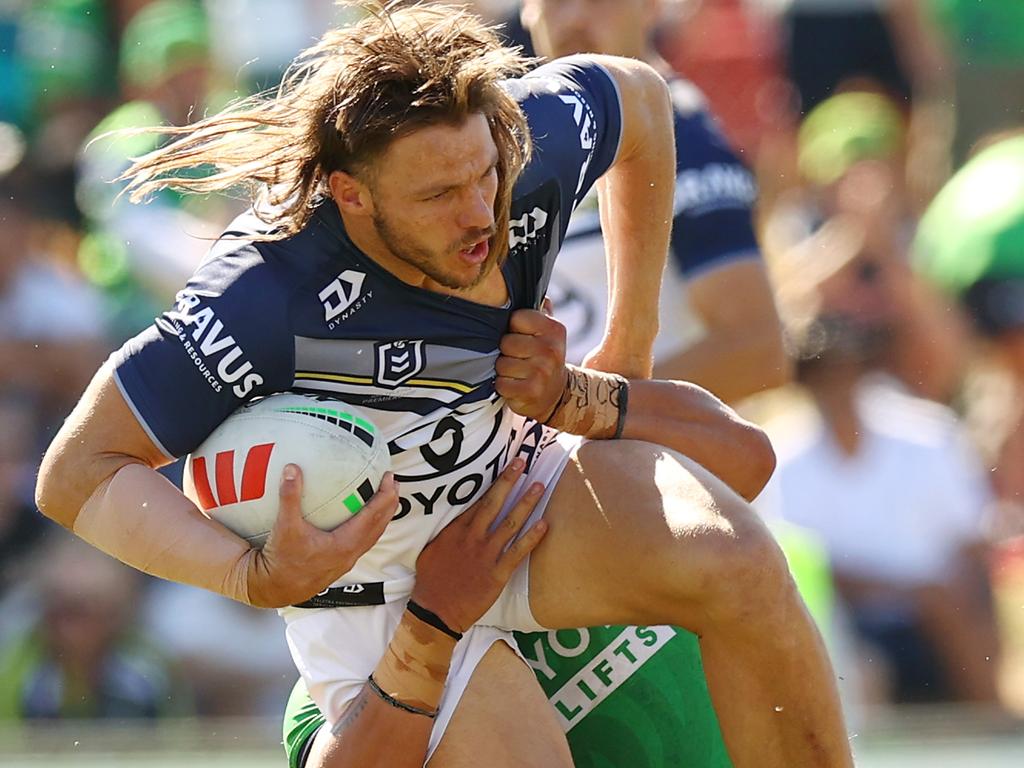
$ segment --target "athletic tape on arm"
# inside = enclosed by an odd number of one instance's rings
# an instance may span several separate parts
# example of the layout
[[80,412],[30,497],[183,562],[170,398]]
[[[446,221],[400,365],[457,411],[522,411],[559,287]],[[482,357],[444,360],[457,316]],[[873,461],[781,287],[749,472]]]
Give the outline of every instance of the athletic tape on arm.
[[248,604],[247,581],[248,560],[254,552],[247,544],[217,523],[208,519],[165,478],[154,470],[141,464],[132,463],[123,467],[107,480],[100,484],[83,506],[73,526],[74,532],[87,542],[136,569],[158,577],[207,589]]
[[627,402],[628,382],[620,375],[567,365],[567,378],[562,397],[551,416],[544,422],[549,426],[564,432],[593,439],[611,439],[621,436]]
[[439,707],[456,641],[442,632],[424,623],[406,611],[399,624],[384,655],[373,672],[373,677],[382,690],[392,697],[408,705],[424,710],[436,712]]

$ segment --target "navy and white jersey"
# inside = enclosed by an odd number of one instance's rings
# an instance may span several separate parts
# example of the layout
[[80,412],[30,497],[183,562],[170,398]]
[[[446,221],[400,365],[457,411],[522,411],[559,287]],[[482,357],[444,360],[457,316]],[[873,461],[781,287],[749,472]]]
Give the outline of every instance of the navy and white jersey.
[[[757,196],[754,178],[729,146],[698,89],[687,81],[675,80],[669,83],[673,100],[677,168],[670,259],[664,274],[660,308],[660,330],[654,349],[656,361],[686,348],[702,336],[704,328],[686,300],[686,280],[741,259],[761,258],[752,222],[752,209]],[[567,358],[576,364],[602,339],[607,311],[607,275],[596,193],[592,193],[582,202],[573,217],[549,289],[557,317],[567,326]]]
[[250,213],[234,221],[177,297],[175,306],[113,356],[117,384],[142,425],[168,457],[180,457],[198,446],[215,427],[243,403],[260,395],[289,390],[331,394],[364,409],[388,439],[394,472],[401,485],[401,508],[381,540],[340,583],[407,581],[417,554],[436,531],[486,490],[514,453],[535,451],[543,430],[529,429],[507,409],[493,387],[498,346],[513,310],[539,305],[573,209],[616,158],[621,132],[621,106],[615,83],[605,70],[585,57],[558,60],[506,85],[526,113],[534,143],[533,158],[515,186],[509,234],[510,253],[502,268],[511,301],[505,307],[492,307],[410,286],[377,265],[350,242],[334,201],[322,203],[301,233],[273,243],[245,239],[265,227]]

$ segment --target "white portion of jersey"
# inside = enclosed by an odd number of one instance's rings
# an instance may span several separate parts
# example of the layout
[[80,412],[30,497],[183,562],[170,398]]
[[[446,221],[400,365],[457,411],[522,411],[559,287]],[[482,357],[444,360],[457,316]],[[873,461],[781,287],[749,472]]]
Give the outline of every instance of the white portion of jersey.
[[[334,586],[339,586],[383,581],[388,599],[398,599],[407,592],[414,573],[416,559],[423,547],[446,525],[485,492],[521,445],[528,434],[524,429],[524,419],[514,414],[496,396],[489,400],[462,407],[448,414],[441,412],[430,419],[405,411],[374,410],[366,401],[359,406],[373,419],[387,441],[403,449],[392,455],[392,469],[401,487],[401,507],[381,538]],[[316,382],[315,388],[320,391],[342,393],[345,385],[333,387],[324,382]],[[310,380],[302,380],[301,387],[312,389]],[[420,426],[410,431],[412,422]]]

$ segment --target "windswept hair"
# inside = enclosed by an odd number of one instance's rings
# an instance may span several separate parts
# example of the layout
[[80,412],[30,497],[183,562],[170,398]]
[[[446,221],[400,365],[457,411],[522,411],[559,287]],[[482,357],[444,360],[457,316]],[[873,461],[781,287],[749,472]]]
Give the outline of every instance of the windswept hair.
[[[496,234],[491,243],[501,259],[506,252],[512,188],[528,159],[531,147],[527,123],[518,103],[499,85],[503,79],[524,72],[528,62],[515,50],[504,47],[493,30],[467,11],[418,5],[404,8],[362,3],[371,13],[351,26],[330,31],[293,61],[276,92],[245,98],[217,114],[185,126],[148,129],[176,136],[170,143],[135,160],[119,180],[128,182],[125,191],[135,203],[164,188],[196,193],[209,193],[241,188],[247,190],[260,217],[274,229],[273,239],[291,236],[304,227],[316,205],[329,194],[326,183],[329,174],[339,169],[367,180],[372,163],[395,140],[423,127],[439,124],[457,125],[474,113],[486,116],[498,151],[499,188],[495,204]],[[199,166],[212,172],[196,175]]]

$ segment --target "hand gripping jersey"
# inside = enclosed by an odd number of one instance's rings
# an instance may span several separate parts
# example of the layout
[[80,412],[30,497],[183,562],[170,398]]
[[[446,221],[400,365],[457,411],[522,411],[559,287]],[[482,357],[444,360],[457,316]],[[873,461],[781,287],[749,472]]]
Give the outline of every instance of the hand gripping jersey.
[[[678,79],[670,84],[673,103],[677,170],[670,256],[664,272],[659,311],[660,329],[654,348],[655,360],[662,360],[687,348],[703,336],[703,325],[687,302],[685,280],[740,259],[761,258],[752,222],[752,210],[756,197],[756,183],[723,136],[701,93],[690,83]],[[567,326],[567,361],[578,364],[602,339],[607,311],[607,275],[596,193],[592,192],[583,200],[571,220],[548,291],[554,305],[556,317]]]
[[169,457],[180,457],[194,448],[227,416],[250,398],[291,389],[337,396],[366,410],[386,436],[402,494],[400,509],[380,540],[334,588],[357,604],[378,604],[408,596],[416,557],[429,540],[487,488],[516,451],[529,456],[543,438],[540,427],[528,428],[508,410],[493,388],[498,345],[513,310],[540,304],[572,210],[615,159],[621,134],[621,106],[613,79],[598,65],[581,57],[556,61],[506,85],[525,111],[535,143],[533,158],[515,186],[509,234],[510,253],[502,269],[511,299],[507,307],[491,307],[409,286],[366,257],[350,242],[335,204],[329,200],[317,208],[308,226],[295,236],[275,242],[254,242],[250,239],[262,226],[252,213],[239,217],[219,240],[168,311],[114,355],[116,381],[143,427]]

